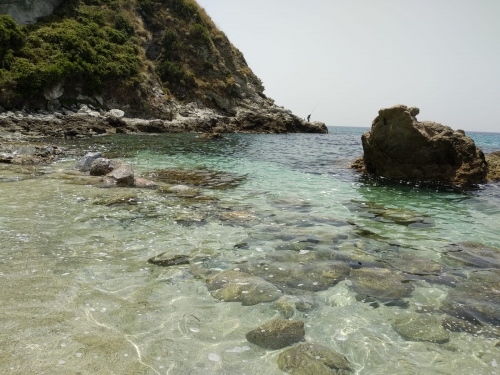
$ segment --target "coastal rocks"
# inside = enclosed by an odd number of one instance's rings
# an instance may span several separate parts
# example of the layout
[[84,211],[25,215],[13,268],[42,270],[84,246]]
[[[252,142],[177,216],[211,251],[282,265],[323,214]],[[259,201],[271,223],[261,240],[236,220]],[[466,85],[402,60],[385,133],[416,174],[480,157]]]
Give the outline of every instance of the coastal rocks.
[[5,142],[0,144],[0,163],[14,164],[19,165],[33,165],[48,164],[63,155],[64,150],[56,146],[48,145],[40,143],[20,142]]
[[303,340],[305,335],[304,322],[296,320],[292,320],[274,319],[262,325],[246,334],[246,339],[250,342],[261,347],[274,350],[286,347]]
[[111,172],[122,164],[120,161],[105,158],[99,157],[92,162],[90,168],[88,170],[91,176],[102,176],[106,175]]
[[394,321],[394,328],[405,340],[414,341],[421,341],[430,342],[442,344],[450,341],[450,333],[444,329],[440,318],[423,314],[415,314],[417,315],[405,316]]
[[488,164],[488,173],[487,177],[488,181],[496,181],[500,180],[500,151],[496,151],[485,155],[486,161]]
[[308,123],[294,115],[289,111],[274,106],[270,109],[257,107],[252,109],[239,108],[235,117],[235,121],[242,132],[255,132],[258,128],[258,132],[267,133],[309,132],[314,133],[328,133],[326,125],[322,123]]
[[345,356],[323,345],[312,343],[301,343],[290,348],[280,353],[277,363],[279,368],[283,371],[291,375],[348,375],[352,370],[351,365]]
[[391,108],[381,109],[378,116],[373,121],[371,130],[363,134],[362,139],[364,154],[362,160],[358,160],[354,163],[353,167],[376,175],[398,180],[411,181],[426,181],[434,183],[447,183],[455,185],[468,185],[486,182],[487,166],[484,155],[471,138],[465,136],[464,131],[455,131],[447,126],[428,121],[418,122],[414,116],[418,111],[403,105],[397,105]]
[[134,186],[134,172],[131,166],[127,164],[122,164],[111,172],[106,175],[106,181],[112,184],[116,184],[118,186]]
[[404,277],[397,273],[388,269],[380,268],[362,268],[350,270],[350,279],[352,282],[352,289],[362,297],[366,297],[368,301],[373,297],[384,302],[388,302],[408,296],[413,291],[413,286],[405,281]]
[[90,171],[93,162],[97,159],[102,158],[102,153],[98,152],[93,152],[95,153],[88,153],[81,158],[80,159],[75,166],[75,169],[80,171],[82,172],[86,172]]
[[258,277],[242,272],[226,270],[207,280],[207,287],[214,298],[227,302],[241,302],[244,306],[254,305],[263,302],[271,302],[277,299],[281,296],[281,292],[272,284]]

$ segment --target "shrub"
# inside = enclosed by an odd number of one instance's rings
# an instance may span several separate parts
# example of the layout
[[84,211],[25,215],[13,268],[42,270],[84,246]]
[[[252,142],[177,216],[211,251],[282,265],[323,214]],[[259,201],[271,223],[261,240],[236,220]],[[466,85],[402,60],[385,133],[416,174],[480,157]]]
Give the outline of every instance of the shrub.
[[8,15],[0,15],[0,68],[9,69],[12,62],[14,52],[22,48],[24,44],[24,37],[16,22]]

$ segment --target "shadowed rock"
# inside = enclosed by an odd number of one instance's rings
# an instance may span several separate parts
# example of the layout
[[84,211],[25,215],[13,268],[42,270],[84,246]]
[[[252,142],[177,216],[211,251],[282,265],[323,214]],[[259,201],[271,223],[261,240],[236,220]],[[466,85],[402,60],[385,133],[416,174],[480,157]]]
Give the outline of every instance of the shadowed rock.
[[352,167],[380,176],[393,179],[409,181],[427,181],[460,185],[468,185],[486,182],[487,166],[484,155],[471,138],[467,137],[463,131],[455,131],[447,126],[428,121],[418,122],[414,116],[418,111],[403,105],[397,105],[391,108],[381,109],[378,116],[373,121],[371,130],[363,134],[362,139],[364,154],[362,160],[357,160]]
[[350,373],[352,369],[349,362],[346,357],[327,347],[319,344],[311,343],[301,343],[290,348],[279,354],[278,361],[278,366],[281,370],[286,372],[291,375],[342,375]]
[[134,173],[130,165],[126,164],[121,164],[121,165],[106,175],[106,179],[114,183],[118,186],[132,186],[134,183]]
[[290,320],[274,319],[247,333],[246,336],[247,340],[252,343],[265,348],[274,350],[282,348],[303,340],[305,335],[304,323],[302,321],[294,320]]
[[89,171],[90,175],[95,176],[103,176],[111,172],[123,163],[119,161],[100,157],[92,161]]

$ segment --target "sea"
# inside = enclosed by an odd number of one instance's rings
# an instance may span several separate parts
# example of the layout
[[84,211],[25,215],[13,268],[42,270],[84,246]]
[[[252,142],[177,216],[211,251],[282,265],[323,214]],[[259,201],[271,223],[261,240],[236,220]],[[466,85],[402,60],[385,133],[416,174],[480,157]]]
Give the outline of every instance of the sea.
[[[482,317],[479,323],[467,315],[461,322],[472,329],[444,329],[451,316],[450,305],[459,310],[469,303],[457,290],[478,275],[497,280],[500,261],[500,183],[492,183],[465,190],[367,178],[348,168],[353,160],[362,155],[361,135],[369,128],[329,127],[329,134],[227,134],[225,140],[201,140],[194,134],[113,135],[86,139],[49,140],[76,152],[48,166],[0,166],[0,374],[111,374],[220,375],[287,374],[278,365],[279,355],[289,348],[267,349],[246,340],[247,333],[276,318],[303,321],[306,343],[321,345],[346,357],[352,368],[351,374],[485,375],[500,374],[499,283],[483,282],[490,294],[481,297]],[[96,179],[73,170],[80,155],[96,151],[131,164],[136,175],[162,182],[162,189],[108,188]],[[206,281],[227,270],[250,274],[276,286],[281,294],[280,300],[252,304],[215,298]],[[467,133],[485,153],[500,150],[500,133]],[[404,324],[428,316],[433,323],[405,329]],[[467,251],[486,248],[481,264]],[[327,270],[333,262],[345,272],[336,278]],[[148,262],[154,258],[183,260],[174,264]],[[402,294],[392,293],[402,285],[408,286]]]

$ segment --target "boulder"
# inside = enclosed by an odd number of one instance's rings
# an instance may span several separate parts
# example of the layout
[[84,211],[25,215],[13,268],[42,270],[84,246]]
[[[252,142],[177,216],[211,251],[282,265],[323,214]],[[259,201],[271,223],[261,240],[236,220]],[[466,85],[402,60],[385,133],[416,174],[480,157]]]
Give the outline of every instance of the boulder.
[[311,123],[307,122],[291,113],[290,111],[275,106],[270,108],[253,108],[249,109],[243,108],[239,108],[234,119],[231,119],[233,124],[237,124],[239,131],[244,132],[277,133],[291,133],[295,132],[314,133],[328,133],[327,126],[323,123],[317,122]]
[[364,154],[362,160],[358,160],[353,164],[354,168],[387,178],[407,181],[441,183],[456,185],[470,185],[485,182],[487,174],[487,165],[484,154],[464,132],[459,130],[455,131],[449,127],[436,123],[427,121],[419,122],[414,116],[420,112],[417,108],[409,108],[404,105],[397,105],[391,108],[381,109],[378,116],[373,121],[371,130],[363,134],[362,139]]
[[500,179],[500,151],[496,151],[488,154],[487,153],[485,157],[488,165],[488,173],[487,177],[488,181],[499,181]]
[[252,343],[265,348],[274,350],[286,347],[303,340],[305,335],[304,322],[296,320],[274,319],[247,333],[246,336],[247,340]]
[[311,343],[301,343],[290,348],[282,352],[278,357],[278,367],[283,371],[291,375],[337,375],[350,373],[352,369],[350,364],[346,357],[330,348],[319,344]]
[[108,174],[122,164],[120,161],[99,157],[93,161],[90,167],[89,171],[91,176],[103,176]]
[[82,172],[88,172],[90,169],[92,164],[96,159],[101,158],[102,158],[102,153],[98,152],[93,152],[95,153],[88,153],[79,160],[75,166],[75,170],[76,169]]
[[134,173],[131,166],[127,164],[122,164],[111,172],[106,175],[108,181],[110,181],[119,186],[132,186],[134,183]]

